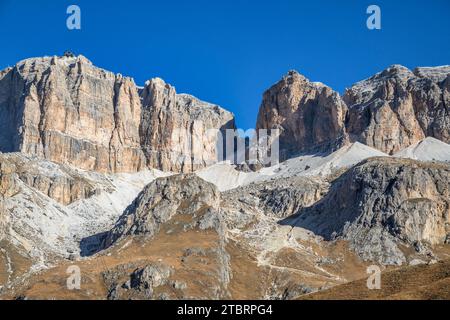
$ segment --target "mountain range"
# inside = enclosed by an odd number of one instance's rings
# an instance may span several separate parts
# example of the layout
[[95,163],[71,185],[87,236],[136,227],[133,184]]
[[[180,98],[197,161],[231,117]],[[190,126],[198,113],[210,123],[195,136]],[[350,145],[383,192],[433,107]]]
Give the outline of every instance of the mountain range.
[[[407,68],[396,64],[348,88],[342,96],[324,84],[311,81],[296,71],[290,71],[264,93],[255,126],[257,130],[279,130],[280,163],[272,166],[232,163],[218,146],[223,135],[208,135],[209,129],[219,133],[237,129],[233,114],[219,106],[176,91],[174,87],[159,78],[150,79],[140,88],[131,78],[95,67],[85,56],[65,55],[26,59],[0,73],[0,299],[252,299],[349,298],[348,289],[357,286],[361,298],[374,297],[368,289],[360,288],[368,266],[378,265],[389,278],[402,270],[414,278],[417,264],[426,274],[436,272],[450,260],[450,66]],[[78,266],[81,277],[80,289],[70,289],[67,285],[70,266]],[[438,289],[431,298],[449,298],[448,291]],[[390,298],[394,293],[387,291],[381,298]],[[406,297],[426,296],[409,292]]]

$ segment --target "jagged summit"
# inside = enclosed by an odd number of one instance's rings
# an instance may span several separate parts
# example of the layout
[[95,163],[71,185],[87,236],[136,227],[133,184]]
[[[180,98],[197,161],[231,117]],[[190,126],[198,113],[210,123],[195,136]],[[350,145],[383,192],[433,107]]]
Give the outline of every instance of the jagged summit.
[[330,151],[335,150],[345,144],[347,139],[344,127],[345,115],[347,111],[347,107],[339,94],[323,84],[311,82],[307,78],[295,71],[290,71],[283,78],[264,93],[258,116],[256,129],[280,129],[280,152],[282,160],[292,157],[301,152],[310,151]]
[[450,65],[437,66],[433,67],[417,67],[412,70],[400,64],[394,64],[366,79],[357,82],[345,90],[348,91],[356,90],[367,91],[374,90],[378,84],[391,80],[397,79],[401,81],[405,81],[414,80],[414,78],[427,78],[435,82],[439,82],[445,80],[450,73]]
[[399,76],[399,77],[403,76],[407,76],[411,74],[412,72],[410,69],[402,65],[398,64],[394,64],[389,66],[389,67],[378,74],[374,76],[374,78],[381,77],[386,77]]
[[400,150],[431,136],[448,143],[450,139],[450,126],[448,112],[450,85],[450,81],[442,81],[450,77],[450,67],[440,67],[416,68],[414,72],[402,66],[394,65],[370,78],[359,82],[346,90],[343,98],[349,108],[346,123],[346,129],[352,141],[358,141],[390,154],[394,154]]
[[[298,81],[303,82],[306,84],[314,86],[319,88],[323,88],[324,87],[329,88],[328,86],[321,82],[317,81],[312,81],[302,74],[300,73],[296,70],[290,70],[281,78],[283,79],[278,82],[288,81],[286,82],[291,82]],[[276,86],[276,85],[277,84],[273,85]]]
[[200,100],[190,95],[182,94],[177,94],[175,88],[158,78],[148,81],[141,93],[142,105],[141,124],[140,129],[141,145],[149,166],[167,171],[182,172],[192,172],[206,166],[210,163],[217,161],[219,155],[216,146],[218,137],[206,136],[206,132],[210,129],[218,130],[235,129],[234,114],[218,106]]
[[[399,64],[394,64],[366,79],[357,82],[350,87],[346,89],[344,96],[352,94],[353,91],[365,92],[369,93],[374,90],[382,83],[387,81],[391,79],[398,79],[401,81],[405,81],[414,76],[413,72],[406,67]],[[351,107],[351,105],[348,106]]]
[[306,79],[306,77],[299,73],[297,70],[291,69],[282,77],[283,79],[294,78],[299,78]]

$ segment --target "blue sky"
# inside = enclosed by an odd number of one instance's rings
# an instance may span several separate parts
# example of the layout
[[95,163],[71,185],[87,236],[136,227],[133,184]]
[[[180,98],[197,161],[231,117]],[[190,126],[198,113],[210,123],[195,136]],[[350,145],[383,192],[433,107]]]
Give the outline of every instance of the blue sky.
[[[242,1],[230,0],[115,1],[53,0],[30,1],[0,0],[0,69],[27,57],[61,54],[67,49],[86,56],[98,66],[133,77],[138,85],[142,85],[146,79],[158,76],[175,86],[178,92],[190,93],[204,100],[219,104],[235,113],[239,127],[245,129],[254,127],[262,93],[291,69],[295,69],[314,81],[321,81],[341,92],[352,84],[396,63],[410,67],[450,64],[450,0],[371,1],[359,0],[316,0],[312,1],[286,0],[269,1],[263,0]],[[82,13],[81,30],[70,31],[66,27],[66,10],[69,4],[79,4]],[[370,31],[366,27],[366,8],[372,4],[380,5],[382,15],[382,29]]]

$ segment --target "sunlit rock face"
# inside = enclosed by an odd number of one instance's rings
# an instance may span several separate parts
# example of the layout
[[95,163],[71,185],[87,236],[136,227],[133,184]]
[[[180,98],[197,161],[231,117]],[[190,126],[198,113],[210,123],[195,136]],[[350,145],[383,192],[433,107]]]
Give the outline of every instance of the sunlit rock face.
[[141,144],[149,166],[165,171],[181,172],[186,173],[205,167],[218,161],[220,157],[220,139],[226,136],[225,129],[235,129],[234,115],[220,107],[200,100],[190,95],[184,94],[177,94],[175,88],[165,83],[162,79],[156,78],[147,82],[141,94],[143,107],[142,123],[140,128]]
[[358,141],[390,154],[394,153],[420,141],[426,137],[430,136],[446,142],[450,142],[450,118],[449,114],[450,96],[450,66],[423,68],[417,68],[413,71],[399,65],[394,65],[366,80],[359,82],[347,90],[343,97],[349,108],[347,120],[347,131],[352,141]]
[[104,172],[135,172],[145,167],[145,159],[140,147],[139,130],[141,115],[140,100],[136,86],[131,78],[123,77],[93,66],[91,62],[81,55],[77,57],[49,57],[28,59],[20,62],[15,66],[0,73],[0,126],[5,129],[0,136],[0,150],[4,152],[16,151],[41,157],[55,162],[71,164],[82,169]]
[[82,55],[75,57],[71,56],[35,58],[22,61],[15,66],[0,72],[0,126],[4,129],[0,136],[0,152],[20,152],[60,163],[69,164],[81,169],[103,172],[137,172],[148,166],[168,171],[190,172],[217,160],[218,135],[207,134],[210,129],[218,131],[235,127],[233,114],[217,106],[201,101],[190,95],[176,94],[175,89],[160,79],[150,80],[140,93],[132,79],[96,67]]
[[282,160],[302,152],[315,151],[328,151],[337,149],[346,143],[347,139],[344,124],[347,107],[337,92],[320,83],[311,82],[296,71],[290,71],[285,77],[265,92],[259,111],[257,123],[257,129],[280,129],[280,135],[279,141],[280,147],[280,153]]

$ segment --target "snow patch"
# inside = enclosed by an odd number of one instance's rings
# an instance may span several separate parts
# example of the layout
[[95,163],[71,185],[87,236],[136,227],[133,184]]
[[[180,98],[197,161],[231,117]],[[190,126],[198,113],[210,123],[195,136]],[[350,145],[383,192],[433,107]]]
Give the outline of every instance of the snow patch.
[[325,176],[343,168],[348,168],[370,157],[388,156],[387,154],[357,142],[346,146],[330,154],[309,154],[290,159],[278,165],[272,167],[264,168],[256,172],[244,172],[238,171],[234,165],[223,163],[217,164],[195,173],[203,179],[216,185],[220,191],[225,191],[253,183],[286,177],[299,176]]
[[403,158],[408,158],[416,160],[425,161],[431,161],[450,162],[450,145],[432,137],[429,137],[395,154],[394,157]]

